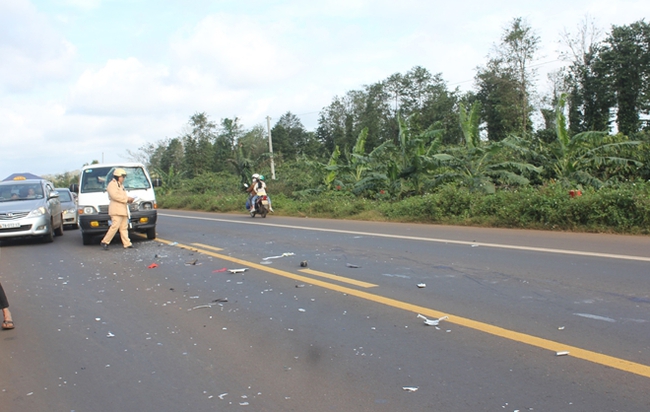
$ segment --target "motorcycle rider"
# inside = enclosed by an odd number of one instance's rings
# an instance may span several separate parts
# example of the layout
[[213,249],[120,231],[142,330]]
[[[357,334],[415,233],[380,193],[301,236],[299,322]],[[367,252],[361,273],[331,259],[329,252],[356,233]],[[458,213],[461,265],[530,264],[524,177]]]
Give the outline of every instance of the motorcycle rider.
[[247,191],[250,195],[250,212],[255,212],[255,204],[259,196],[267,195],[269,202],[269,211],[273,212],[271,205],[270,199],[266,192],[266,185],[263,176],[256,173],[252,175],[252,182],[251,186],[247,188]]

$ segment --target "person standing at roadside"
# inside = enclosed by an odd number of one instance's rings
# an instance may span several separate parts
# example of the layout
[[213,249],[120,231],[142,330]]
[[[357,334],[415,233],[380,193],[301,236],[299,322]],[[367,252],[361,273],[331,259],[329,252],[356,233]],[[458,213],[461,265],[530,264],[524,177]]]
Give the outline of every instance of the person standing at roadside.
[[101,245],[104,250],[108,250],[109,245],[118,230],[123,244],[124,248],[133,248],[132,244],[129,238],[128,231],[128,218],[129,214],[128,209],[128,204],[133,202],[134,198],[129,197],[126,192],[123,185],[125,179],[127,175],[125,170],[121,168],[116,168],[113,173],[113,180],[110,181],[107,187],[107,190],[110,202],[108,212],[112,222],[110,227],[105,236],[101,241]]
[[5,293],[1,283],[0,284],[0,309],[2,309],[3,319],[2,325],[2,329],[13,329],[15,326],[10,312],[8,308],[9,304]]

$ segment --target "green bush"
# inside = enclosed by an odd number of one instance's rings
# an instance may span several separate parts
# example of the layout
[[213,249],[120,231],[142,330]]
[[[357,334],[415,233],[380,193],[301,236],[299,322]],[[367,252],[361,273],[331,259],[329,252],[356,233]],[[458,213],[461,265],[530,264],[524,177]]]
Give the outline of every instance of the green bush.
[[[377,219],[393,221],[433,223],[497,227],[641,234],[650,234],[650,183],[622,183],[616,186],[607,186],[600,189],[584,189],[581,196],[571,197],[567,189],[559,184],[549,184],[539,187],[530,186],[514,189],[501,189],[492,194],[483,194],[453,185],[440,186],[436,191],[420,196],[413,196],[397,201],[370,199],[355,196],[345,189],[326,191],[318,195],[293,196],[283,191],[277,193],[273,191],[276,181],[268,182],[269,192],[276,215],[303,216],[345,219]],[[199,181],[171,194],[161,194],[158,198],[160,208],[201,210],[219,212],[245,213],[244,206],[247,196],[234,178],[223,180],[221,176],[201,176]],[[188,187],[193,187],[195,192],[188,191]]]

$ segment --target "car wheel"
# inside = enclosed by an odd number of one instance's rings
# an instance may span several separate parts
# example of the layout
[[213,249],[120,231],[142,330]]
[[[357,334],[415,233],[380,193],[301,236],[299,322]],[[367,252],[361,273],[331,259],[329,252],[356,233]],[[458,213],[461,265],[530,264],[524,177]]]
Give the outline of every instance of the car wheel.
[[62,236],[63,234],[63,220],[61,217],[61,222],[58,228],[54,231],[56,236]]
[[47,234],[43,236],[43,241],[46,243],[50,243],[54,241],[54,235],[53,222],[51,221],[49,226]]
[[153,228],[147,229],[146,232],[147,238],[148,240],[152,240],[156,238],[156,234],[155,227]]

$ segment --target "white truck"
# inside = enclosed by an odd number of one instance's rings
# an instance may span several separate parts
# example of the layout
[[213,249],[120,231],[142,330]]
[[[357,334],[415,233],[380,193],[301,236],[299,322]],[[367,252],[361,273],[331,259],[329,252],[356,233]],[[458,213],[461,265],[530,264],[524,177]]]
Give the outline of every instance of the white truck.
[[70,185],[70,190],[78,194],[79,225],[84,246],[93,243],[94,238],[105,235],[110,225],[108,211],[109,200],[106,188],[113,176],[113,171],[117,168],[123,168],[127,173],[124,186],[129,196],[137,199],[129,207],[130,216],[129,223],[129,230],[146,234],[148,239],[155,239],[156,235],[157,209],[154,188],[161,185],[160,179],[152,180],[145,166],[140,163],[113,163],[109,164],[96,164],[85,166],[81,169],[79,183]]

